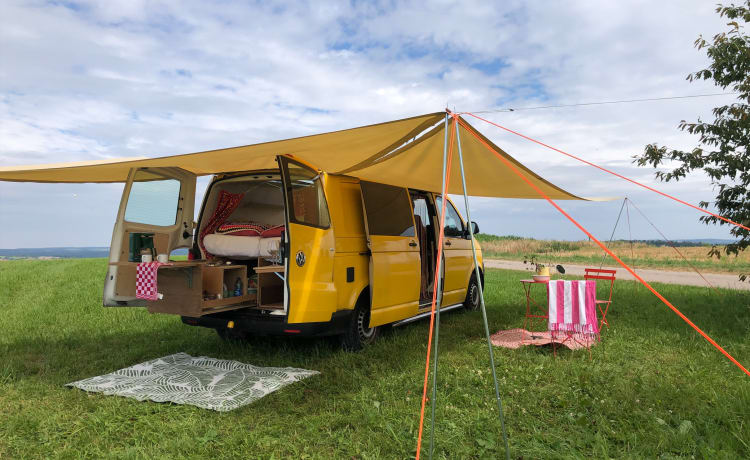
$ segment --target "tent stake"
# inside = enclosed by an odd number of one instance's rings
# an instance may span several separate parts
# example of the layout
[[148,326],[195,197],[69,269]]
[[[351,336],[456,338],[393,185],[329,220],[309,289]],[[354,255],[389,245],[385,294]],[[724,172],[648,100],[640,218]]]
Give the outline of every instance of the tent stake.
[[506,456],[506,460],[510,460],[510,453],[504,419],[503,409],[496,372],[493,350],[490,335],[483,292],[483,287],[478,262],[476,246],[470,212],[467,190],[459,129],[459,124],[456,122],[456,137],[460,169],[469,233],[471,241],[476,280],[479,288],[480,301],[480,305],[489,352],[490,363],[494,384],[495,394],[498,407]]
[[[438,275],[434,281],[434,289],[437,289],[437,302],[435,314],[435,336],[434,351],[433,374],[433,382],[431,408],[431,424],[429,456],[432,460],[434,451],[434,434],[436,399],[436,394],[438,371],[438,348],[440,317],[440,310],[442,303],[442,262],[444,257],[442,255],[437,262],[437,271]],[[442,177],[442,189],[441,199],[445,201],[446,187],[447,153],[448,149],[449,116],[446,112],[445,121],[445,128],[444,147]],[[440,230],[442,233],[442,226]]]

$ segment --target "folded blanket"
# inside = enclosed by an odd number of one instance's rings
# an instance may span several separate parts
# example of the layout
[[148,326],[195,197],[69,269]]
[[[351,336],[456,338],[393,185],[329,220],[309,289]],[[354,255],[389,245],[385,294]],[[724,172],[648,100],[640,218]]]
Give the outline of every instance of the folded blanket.
[[236,236],[260,236],[262,232],[270,227],[270,225],[254,222],[240,222],[236,223],[224,223],[218,227],[215,233]]
[[237,236],[260,236],[264,238],[279,237],[285,229],[285,225],[274,225],[255,222],[237,222],[235,223],[226,223],[219,226],[215,233],[219,234]]

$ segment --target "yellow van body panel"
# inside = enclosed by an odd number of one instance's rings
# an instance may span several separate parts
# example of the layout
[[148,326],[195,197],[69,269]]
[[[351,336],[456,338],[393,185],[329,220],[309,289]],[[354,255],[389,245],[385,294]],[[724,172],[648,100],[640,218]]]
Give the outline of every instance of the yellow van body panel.
[[[331,220],[335,235],[335,254],[333,278],[337,291],[337,305],[336,310],[350,310],[354,308],[358,298],[369,284],[369,259],[359,185],[358,179],[345,176],[333,175],[326,175],[324,187],[328,203]],[[353,270],[353,280],[349,281],[347,275],[347,269]]]
[[[288,323],[321,322],[331,321],[331,314],[336,311],[338,300],[337,287],[334,282],[334,269],[335,241],[333,228],[324,229],[293,223],[289,223],[290,251],[288,265],[288,279],[290,302],[288,316]],[[304,256],[304,263],[301,267],[297,262],[297,255],[300,251]]]
[[[353,309],[359,297],[368,286],[377,286],[370,293],[371,308],[370,327],[392,323],[417,315],[419,311],[420,262],[419,249],[408,245],[408,241],[402,238],[374,235],[368,245],[359,179],[347,176],[324,174],[324,188],[331,220],[331,229],[326,230],[334,235],[333,251],[326,249],[331,242],[324,237],[319,240],[319,249],[309,245],[310,254],[318,254],[327,261],[310,266],[316,271],[332,270],[332,287],[335,292],[335,302],[329,293],[313,305],[309,301],[311,294],[302,292],[306,289],[305,284],[297,285],[298,290],[291,291],[291,301],[289,323],[321,321],[329,321],[333,312]],[[464,302],[469,281],[473,273],[473,260],[470,240],[461,238],[449,238],[451,244],[444,246],[445,259],[443,307]],[[295,224],[291,238],[305,240],[321,230]],[[294,261],[296,251],[290,247],[290,284],[294,284],[294,272],[302,272]],[[327,274],[322,272],[307,276],[306,280],[328,280]],[[316,295],[329,292],[316,283]],[[323,250],[333,254],[332,266],[327,254],[316,251]],[[481,248],[478,252],[479,263],[482,267]],[[311,236],[304,236],[298,231],[307,231]],[[353,279],[347,275],[347,271],[353,271]],[[373,246],[377,255],[371,257]]]
[[409,246],[409,240],[401,237],[370,235],[372,256],[370,261],[371,273],[371,282],[374,287],[371,294],[370,326],[377,326],[401,320],[418,314],[421,267],[419,251],[417,246]]

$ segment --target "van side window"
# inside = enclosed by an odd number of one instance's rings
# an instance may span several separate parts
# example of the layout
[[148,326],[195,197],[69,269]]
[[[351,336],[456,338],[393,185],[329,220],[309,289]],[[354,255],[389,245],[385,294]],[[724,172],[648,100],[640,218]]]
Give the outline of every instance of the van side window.
[[[449,200],[446,204],[445,226],[444,233],[446,237],[463,238],[464,234],[463,224],[458,213],[450,201]],[[440,196],[436,196],[435,200],[438,214],[439,215],[442,209],[442,199]]]
[[362,191],[369,232],[372,235],[414,237],[415,233],[411,201],[408,193],[405,188],[369,182],[361,180],[360,184]]
[[293,222],[327,229],[330,225],[329,213],[319,174],[314,171],[291,162],[285,162],[286,176],[288,180],[287,194],[289,202],[289,218]]
[[177,180],[168,178],[146,170],[137,170],[135,175],[128,198],[124,220],[130,222],[158,226],[175,226],[179,202],[181,183]]

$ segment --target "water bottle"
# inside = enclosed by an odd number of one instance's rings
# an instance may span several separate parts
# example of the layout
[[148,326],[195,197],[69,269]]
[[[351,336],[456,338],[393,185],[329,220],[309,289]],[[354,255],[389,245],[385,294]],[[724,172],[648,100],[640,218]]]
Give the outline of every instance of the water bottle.
[[243,287],[242,282],[240,277],[237,277],[234,288],[234,296],[238,297],[243,295],[242,288]]

